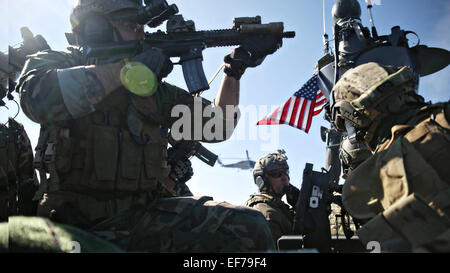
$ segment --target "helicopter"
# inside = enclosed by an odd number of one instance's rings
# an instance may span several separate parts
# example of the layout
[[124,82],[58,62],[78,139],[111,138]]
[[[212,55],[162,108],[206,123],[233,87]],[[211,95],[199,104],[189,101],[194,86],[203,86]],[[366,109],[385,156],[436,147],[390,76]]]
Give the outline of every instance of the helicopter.
[[244,170],[249,170],[253,169],[256,162],[252,160],[250,160],[248,152],[248,150],[246,150],[246,152],[247,160],[243,160],[235,163],[229,164],[223,164],[219,157],[217,160],[217,161],[221,167],[232,168],[236,168]]

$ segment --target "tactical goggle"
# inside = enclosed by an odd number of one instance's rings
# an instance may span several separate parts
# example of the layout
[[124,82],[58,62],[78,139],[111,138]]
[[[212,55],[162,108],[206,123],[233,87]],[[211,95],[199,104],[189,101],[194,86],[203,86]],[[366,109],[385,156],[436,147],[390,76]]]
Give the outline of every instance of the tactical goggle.
[[119,21],[121,25],[123,25],[129,28],[134,30],[136,32],[140,30],[143,30],[144,26],[145,25],[139,24],[134,16],[126,15],[109,15],[110,19],[114,21]]
[[283,169],[279,170],[275,170],[267,172],[267,176],[268,175],[274,178],[278,178],[282,176],[284,174],[289,177],[289,170],[287,169]]

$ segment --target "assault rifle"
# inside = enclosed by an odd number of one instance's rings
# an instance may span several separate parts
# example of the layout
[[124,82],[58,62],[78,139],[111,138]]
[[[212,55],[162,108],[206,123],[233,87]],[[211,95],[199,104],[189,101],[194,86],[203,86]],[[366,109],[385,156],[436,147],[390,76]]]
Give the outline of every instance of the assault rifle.
[[[283,22],[279,22],[262,24],[260,16],[252,17],[242,17],[234,19],[234,26],[230,29],[196,31],[194,22],[191,20],[184,20],[183,15],[175,15],[178,11],[175,5],[168,6],[166,1],[154,1],[162,4],[160,7],[150,1],[146,1],[147,5],[144,10],[139,11],[136,20],[141,23],[145,22],[151,27],[157,26],[167,19],[166,32],[159,30],[153,33],[146,33],[144,40],[134,41],[126,41],[102,45],[88,46],[84,46],[82,50],[85,62],[91,59],[100,60],[110,58],[115,55],[119,59],[129,58],[149,49],[158,48],[169,57],[180,57],[179,62],[175,64],[181,64],[186,84],[190,93],[197,93],[209,89],[209,85],[204,73],[202,63],[202,51],[207,48],[229,46],[236,46],[244,44],[251,37],[271,36],[279,40],[279,47],[282,47],[282,38],[291,38],[295,37],[295,32],[284,32],[284,27]],[[70,44],[76,44],[73,34],[66,33],[66,37]]]
[[207,149],[198,141],[186,140],[175,141],[172,137],[169,137],[169,142],[172,147],[168,151],[168,163],[171,167],[171,171],[168,177],[164,182],[165,188],[173,195],[177,196],[182,195],[179,191],[186,191],[186,187],[182,187],[192,176],[193,174],[189,159],[193,156],[195,156],[202,161],[210,166],[214,166],[218,156]]
[[190,140],[184,140],[176,141],[171,137],[169,137],[169,142],[174,150],[176,151],[172,156],[168,158],[169,163],[172,162],[181,161],[189,159],[191,156],[195,156],[202,161],[210,166],[214,166],[218,156],[207,149],[198,141]]
[[[295,208],[296,212],[294,220],[294,233],[299,234],[303,236],[303,247],[316,249],[321,252],[360,252],[364,250],[358,240],[349,240],[353,237],[354,233],[350,227],[350,217],[346,211],[341,199],[342,187],[339,183],[340,171],[341,165],[339,157],[339,145],[342,140],[342,134],[334,129],[328,129],[322,126],[321,131],[322,140],[327,143],[327,151],[326,168],[322,168],[322,172],[313,171],[313,164],[307,163],[303,173],[303,180],[298,200]],[[340,212],[335,214],[336,235],[336,239],[332,239],[331,235],[330,218],[332,202],[340,207]],[[345,236],[345,239],[339,237],[339,221]],[[353,219],[356,226],[357,222]]]
[[330,176],[331,170],[323,172],[313,171],[313,164],[307,163],[303,173],[303,180],[298,200],[296,206],[296,212],[294,220],[294,233],[303,235],[304,248],[315,248],[322,252],[331,252],[331,235],[329,217],[331,210],[331,203],[343,204],[338,196],[333,195],[333,192],[340,192],[343,187],[335,183],[330,182]]

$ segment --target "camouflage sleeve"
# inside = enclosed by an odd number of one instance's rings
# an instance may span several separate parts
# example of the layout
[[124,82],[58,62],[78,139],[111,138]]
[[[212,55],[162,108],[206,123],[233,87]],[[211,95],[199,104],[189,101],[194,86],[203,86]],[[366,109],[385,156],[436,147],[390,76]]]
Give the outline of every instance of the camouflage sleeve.
[[44,51],[30,56],[26,62],[19,78],[17,87],[20,95],[20,100],[23,111],[30,119],[38,123],[45,123],[55,121],[63,121],[73,119],[65,104],[61,91],[56,70],[59,68],[67,68],[74,65],[68,53],[51,51]]
[[233,119],[225,119],[222,111],[220,107],[216,107],[210,101],[199,96],[193,96],[185,90],[166,83],[162,83],[156,95],[157,102],[160,110],[172,130],[172,136],[179,139],[194,140],[211,143],[223,141],[229,138],[234,130],[238,120],[238,115]]

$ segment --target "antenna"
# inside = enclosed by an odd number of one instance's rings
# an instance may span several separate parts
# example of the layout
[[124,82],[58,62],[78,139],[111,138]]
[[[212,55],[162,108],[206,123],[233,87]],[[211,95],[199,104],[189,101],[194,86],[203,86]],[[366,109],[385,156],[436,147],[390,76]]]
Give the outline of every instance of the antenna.
[[326,29],[325,12],[325,0],[323,0],[323,33],[324,33],[323,37],[324,51],[324,55],[327,55],[329,52],[329,45],[328,34],[326,33]]
[[366,4],[367,2],[367,7],[369,15],[370,23],[371,23],[372,35],[374,39],[378,39],[378,36],[376,28],[374,22],[372,13],[372,9],[373,5],[372,4],[372,0],[365,0]]

